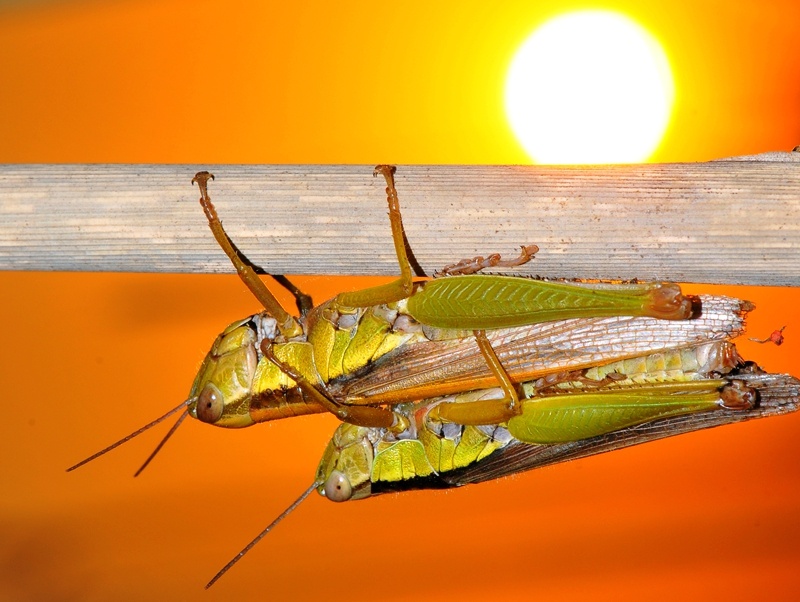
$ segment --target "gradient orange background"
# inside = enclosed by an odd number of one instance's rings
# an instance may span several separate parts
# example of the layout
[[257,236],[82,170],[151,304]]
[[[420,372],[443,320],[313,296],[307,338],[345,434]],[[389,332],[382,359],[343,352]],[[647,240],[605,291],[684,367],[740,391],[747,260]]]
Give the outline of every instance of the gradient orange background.
[[[67,476],[63,469],[152,419],[183,399],[208,345],[226,324],[259,308],[235,276],[0,273],[4,415],[0,423],[0,598],[9,600],[280,599],[324,598],[409,600],[528,599],[796,599],[800,546],[800,473],[797,456],[800,416],[778,418],[694,434],[457,491],[403,494],[337,506],[314,496],[208,593],[201,587],[219,568],[307,486],[336,421],[321,415],[233,432],[187,423],[148,470],[135,481],[130,476],[165,431],[164,427]],[[637,20],[661,39],[675,71],[678,101],[670,130],[654,161],[691,161],[790,148],[800,143],[800,61],[796,43],[800,9],[796,0],[764,3],[694,2],[483,2],[325,3],[194,2],[129,0],[113,2],[21,2],[0,8],[0,162],[405,163],[526,163],[502,113],[502,79],[515,47],[544,19],[573,8],[614,8]],[[740,350],[773,371],[799,371],[798,290],[731,288],[719,289],[757,302],[750,335],[762,336],[787,323],[787,343],[779,348],[744,341]],[[367,281],[306,276],[299,282],[319,300]]]

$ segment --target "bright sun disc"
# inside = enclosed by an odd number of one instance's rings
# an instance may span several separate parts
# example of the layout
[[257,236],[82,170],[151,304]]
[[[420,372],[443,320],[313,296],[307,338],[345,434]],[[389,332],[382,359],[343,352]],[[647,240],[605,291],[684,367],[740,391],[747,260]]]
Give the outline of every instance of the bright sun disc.
[[505,99],[506,112],[514,132],[529,155],[538,164],[643,162],[656,150],[667,128],[674,98],[674,86],[667,58],[659,43],[644,29],[631,20],[616,13],[604,11],[581,11],[554,18],[537,29],[520,47],[511,64],[506,80]]

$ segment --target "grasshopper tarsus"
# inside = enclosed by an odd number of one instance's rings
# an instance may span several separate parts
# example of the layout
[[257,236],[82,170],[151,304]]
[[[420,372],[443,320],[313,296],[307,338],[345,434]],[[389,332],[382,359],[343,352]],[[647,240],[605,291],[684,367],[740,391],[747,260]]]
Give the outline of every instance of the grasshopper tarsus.
[[377,177],[379,175],[383,175],[386,180],[388,185],[394,187],[393,177],[396,172],[396,166],[392,165],[384,164],[379,164],[374,168],[373,173],[373,177]]
[[192,180],[192,184],[197,183],[201,190],[201,194],[205,197],[207,197],[207,183],[209,179],[214,180],[215,176],[211,173],[205,170],[196,173]]
[[[192,184],[197,183],[201,194],[200,203],[210,224],[215,222],[219,223],[219,227],[221,230],[221,224],[217,215],[216,210],[211,200],[208,190],[208,181],[215,179],[214,175],[207,171],[201,171],[196,173],[192,180]],[[228,242],[232,243],[228,237]],[[212,232],[214,228],[212,224]],[[216,237],[216,232],[214,232]]]
[[494,253],[485,258],[480,255],[470,259],[463,259],[456,263],[445,266],[442,270],[435,273],[435,277],[463,275],[475,274],[485,269],[496,267],[517,267],[526,264],[532,259],[539,250],[538,246],[534,244],[528,245],[521,245],[521,251],[519,257],[509,260],[503,260],[499,253]]

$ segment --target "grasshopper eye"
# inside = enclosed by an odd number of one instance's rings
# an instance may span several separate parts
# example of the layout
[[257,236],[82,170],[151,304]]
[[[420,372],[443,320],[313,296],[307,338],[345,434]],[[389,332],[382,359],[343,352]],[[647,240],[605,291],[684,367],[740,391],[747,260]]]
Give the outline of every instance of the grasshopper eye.
[[197,401],[196,410],[197,417],[200,421],[213,424],[219,420],[223,412],[224,406],[224,401],[221,392],[212,384],[208,383],[204,387]]
[[352,487],[348,479],[344,473],[335,470],[329,475],[324,484],[324,495],[330,500],[336,502],[343,502],[349,500],[352,495]]

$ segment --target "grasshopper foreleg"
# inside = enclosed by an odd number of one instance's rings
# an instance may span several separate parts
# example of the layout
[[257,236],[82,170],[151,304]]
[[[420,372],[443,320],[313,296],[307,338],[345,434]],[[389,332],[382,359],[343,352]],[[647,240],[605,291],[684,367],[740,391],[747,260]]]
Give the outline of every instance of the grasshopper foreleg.
[[208,194],[208,180],[214,178],[213,174],[206,171],[200,171],[194,177],[191,183],[197,183],[201,193],[200,203],[203,209],[215,239],[232,263],[243,282],[270,314],[277,320],[280,331],[287,339],[302,333],[302,328],[295,318],[286,312],[259,277],[251,265],[243,259],[243,257],[225,231]]
[[377,165],[374,171],[374,176],[383,175],[387,184],[386,191],[393,242],[401,273],[400,278],[390,283],[358,291],[339,294],[336,299],[336,304],[342,307],[365,307],[390,303],[409,297],[413,290],[413,279],[411,265],[406,251],[404,233],[397,192],[395,186],[394,179],[395,167],[387,165]]

